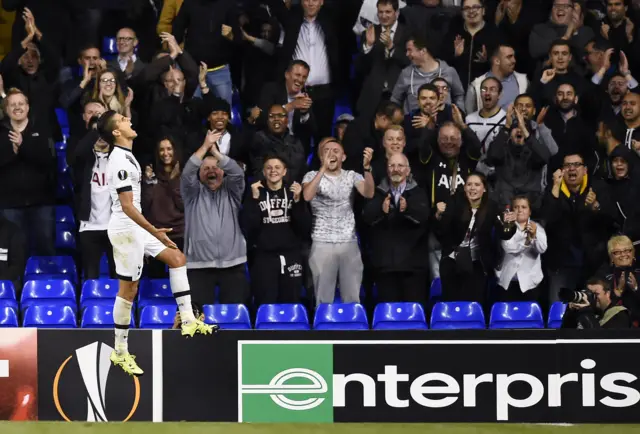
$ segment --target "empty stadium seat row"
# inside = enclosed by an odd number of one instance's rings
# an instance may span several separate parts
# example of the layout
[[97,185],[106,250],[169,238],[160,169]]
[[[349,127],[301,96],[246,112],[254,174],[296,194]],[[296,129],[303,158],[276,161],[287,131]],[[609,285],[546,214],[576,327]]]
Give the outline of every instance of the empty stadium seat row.
[[[427,330],[428,326],[422,306],[416,303],[382,303],[375,307],[372,324],[373,330]],[[482,309],[478,303],[455,302],[451,303],[438,303],[433,310],[430,323],[431,329],[485,329],[486,325]],[[322,304],[316,311],[313,326],[314,330],[369,330],[369,323],[363,305],[357,304]],[[307,330],[311,329],[306,309],[301,304],[274,304],[259,306],[254,329],[263,330]],[[540,307],[534,303],[496,303],[492,308],[489,329],[508,329],[545,328]],[[24,311],[23,327],[73,328],[77,326],[76,311],[68,305],[34,304]],[[248,309],[243,305],[204,305],[203,310],[206,323],[219,325],[222,329],[252,329]],[[141,309],[139,328],[154,329],[172,328],[177,310],[175,305],[147,305]],[[113,304],[94,304],[82,309],[79,325],[84,328],[113,328],[112,312]],[[17,310],[11,306],[0,304],[0,326],[18,326]],[[558,328],[561,324],[565,305],[556,302],[550,312],[548,328]],[[136,327],[132,312],[131,327]]]

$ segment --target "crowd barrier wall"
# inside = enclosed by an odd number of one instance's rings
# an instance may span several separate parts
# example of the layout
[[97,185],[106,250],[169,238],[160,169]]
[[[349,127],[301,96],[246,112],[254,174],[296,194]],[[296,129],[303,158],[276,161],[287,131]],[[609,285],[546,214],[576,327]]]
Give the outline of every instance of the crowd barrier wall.
[[132,330],[129,335],[129,347],[146,374],[140,377],[130,377],[109,362],[113,339],[112,330],[0,329],[0,420],[105,421],[329,422],[479,422],[556,423],[640,423],[640,331],[489,330],[485,331],[373,331],[351,332],[321,331],[219,331],[216,335],[186,339],[175,330]]

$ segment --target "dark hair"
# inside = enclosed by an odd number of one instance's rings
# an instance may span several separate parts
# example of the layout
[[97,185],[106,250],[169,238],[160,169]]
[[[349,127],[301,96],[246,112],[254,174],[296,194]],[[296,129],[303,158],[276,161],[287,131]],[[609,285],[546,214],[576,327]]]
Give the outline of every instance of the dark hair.
[[491,53],[490,58],[491,59],[500,55],[500,52],[501,48],[510,48],[515,50],[513,46],[513,45],[510,44],[506,42],[499,42],[494,48]]
[[438,88],[438,87],[431,83],[425,83],[419,87],[417,94],[418,96],[420,95],[422,91],[426,91],[427,90],[435,93],[438,97],[439,99],[440,95],[440,92]]
[[402,111],[402,108],[398,104],[391,101],[384,101],[380,103],[376,111],[376,115],[380,116],[384,116],[390,119],[393,118],[394,114],[398,111]]
[[585,286],[593,286],[598,285],[602,287],[605,292],[611,292],[612,290],[611,286],[609,282],[601,278],[597,277],[592,277],[587,280]]
[[527,201],[528,204],[530,209],[531,209],[531,202],[530,198],[526,195],[522,194],[523,195],[516,195],[512,198],[511,203],[512,208],[516,207],[515,206],[516,201],[523,200]]
[[525,93],[520,94],[515,98],[514,103],[514,105],[517,101],[518,100],[522,98],[527,98],[531,99],[534,103],[535,105],[535,100],[532,94],[528,93],[525,92]]
[[397,0],[378,0],[376,6],[377,7],[381,5],[391,5],[394,10],[394,11],[398,11],[399,7],[399,1]]
[[[478,0],[478,2],[479,2],[481,6],[485,7],[485,3],[484,0]],[[466,0],[462,0],[461,3],[461,5],[464,5],[465,1],[468,1]]]
[[447,86],[447,87],[451,88],[451,85],[448,80],[441,76],[439,76],[435,78],[429,83],[433,84],[437,82],[444,82]]
[[182,145],[180,141],[176,138],[170,135],[161,135],[156,143],[154,159],[155,159],[156,171],[157,168],[162,166],[160,161],[159,154],[160,143],[166,140],[170,142],[172,146],[173,150],[173,162],[177,162],[182,168],[182,152],[181,154]]
[[282,162],[286,170],[287,167],[288,169],[288,163],[284,157],[278,154],[274,153],[264,154],[262,161],[263,161],[263,168],[267,161],[272,159],[276,159]]
[[[483,173],[476,171],[472,171],[467,177],[467,181],[470,177],[474,176],[478,177],[480,179],[482,183],[485,188],[485,196],[488,192],[488,182],[486,177]],[[466,185],[466,181],[465,179],[465,183]],[[455,182],[455,181],[456,180],[452,181]]]
[[563,159],[563,163],[566,158],[570,156],[579,156],[582,161],[582,163],[586,165],[586,163],[584,155],[580,152],[575,150],[575,148],[573,149],[567,149],[567,150],[564,154]]
[[291,61],[288,65],[286,72],[291,72],[294,67],[296,66],[300,66],[304,67],[307,71],[310,71],[310,65],[306,62],[300,59],[296,59]]
[[85,51],[86,51],[90,49],[96,49],[100,52],[101,52],[100,48],[96,45],[92,43],[90,43],[81,47],[81,48],[78,53],[78,57],[81,58]]
[[571,55],[571,46],[567,40],[561,39],[556,39],[554,40],[553,40],[549,48],[549,55],[551,55],[553,48],[557,46],[564,46],[568,47]]
[[101,138],[112,147],[115,143],[115,137],[113,136],[113,132],[116,128],[116,122],[113,116],[117,115],[117,112],[113,110],[109,110],[103,113],[98,122],[97,127]]
[[481,89],[482,87],[487,81],[492,80],[496,82],[498,86],[498,90],[501,94],[503,90],[503,86],[500,80],[495,77],[491,76],[490,77],[486,77],[480,84]]
[[414,46],[419,50],[425,50],[430,54],[434,52],[431,48],[431,47],[428,40],[426,40],[419,36],[413,35],[413,36],[408,37],[407,42],[413,42]]
[[108,108],[105,103],[102,100],[90,98],[83,102],[83,110],[87,105],[92,104],[97,104],[101,106],[106,109]]

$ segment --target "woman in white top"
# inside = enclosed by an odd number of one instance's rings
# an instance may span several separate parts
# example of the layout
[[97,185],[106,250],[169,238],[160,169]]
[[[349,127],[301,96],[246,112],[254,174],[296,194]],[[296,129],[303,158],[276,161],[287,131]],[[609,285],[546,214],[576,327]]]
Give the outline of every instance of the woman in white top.
[[512,201],[513,211],[516,215],[516,231],[510,240],[501,240],[501,245],[504,252],[504,256],[496,271],[499,286],[498,291],[499,301],[537,301],[539,294],[538,285],[543,281],[543,274],[541,266],[541,255],[547,250],[547,237],[544,228],[540,225],[530,220],[531,212],[530,200],[525,196],[516,196]]

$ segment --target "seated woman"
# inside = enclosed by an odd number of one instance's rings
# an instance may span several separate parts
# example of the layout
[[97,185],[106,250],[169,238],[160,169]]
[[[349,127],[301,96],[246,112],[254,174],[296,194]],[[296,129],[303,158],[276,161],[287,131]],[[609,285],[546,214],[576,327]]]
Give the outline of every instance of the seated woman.
[[502,240],[501,245],[504,252],[504,257],[496,269],[496,275],[498,279],[498,301],[537,301],[539,294],[538,286],[544,278],[541,266],[541,255],[547,250],[547,239],[545,230],[542,226],[530,220],[531,208],[529,198],[525,196],[515,196],[512,202],[512,208],[515,215],[515,222],[516,229],[514,235],[508,240]]

